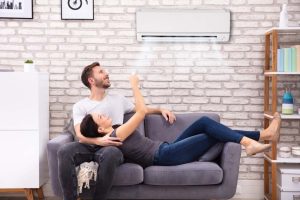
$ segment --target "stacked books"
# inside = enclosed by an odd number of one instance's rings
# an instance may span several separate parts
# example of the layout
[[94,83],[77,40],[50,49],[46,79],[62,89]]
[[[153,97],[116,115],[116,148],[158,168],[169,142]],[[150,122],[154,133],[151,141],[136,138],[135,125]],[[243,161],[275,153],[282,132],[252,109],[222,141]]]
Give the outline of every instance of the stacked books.
[[281,48],[277,50],[277,71],[280,72],[300,72],[300,45],[296,45],[289,48]]

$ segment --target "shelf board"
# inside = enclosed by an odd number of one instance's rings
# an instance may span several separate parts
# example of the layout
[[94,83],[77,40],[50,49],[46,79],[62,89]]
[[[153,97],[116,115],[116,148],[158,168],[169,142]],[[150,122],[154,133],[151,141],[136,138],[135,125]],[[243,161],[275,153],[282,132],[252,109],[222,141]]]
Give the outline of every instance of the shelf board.
[[265,154],[264,153],[264,157],[268,162],[273,163],[281,163],[296,164],[300,164],[300,159],[299,157],[295,158],[297,157],[285,158],[277,157],[277,159],[276,160],[272,160],[270,157]]
[[300,27],[290,27],[282,28],[276,27],[272,27],[272,28],[266,31],[265,34],[270,34],[273,30],[277,30],[280,35],[280,33],[285,34],[283,33],[289,34],[296,33],[300,33]]
[[[281,114],[281,119],[296,119],[294,120],[300,119],[300,115],[298,114],[289,115],[285,115]],[[273,115],[271,113],[267,112],[268,113],[264,113],[264,116],[269,119],[273,119]]]
[[294,114],[292,115],[281,115],[281,118],[284,119],[300,119],[300,115],[298,114]]
[[300,72],[277,72],[268,71],[264,72],[264,75],[300,75]]

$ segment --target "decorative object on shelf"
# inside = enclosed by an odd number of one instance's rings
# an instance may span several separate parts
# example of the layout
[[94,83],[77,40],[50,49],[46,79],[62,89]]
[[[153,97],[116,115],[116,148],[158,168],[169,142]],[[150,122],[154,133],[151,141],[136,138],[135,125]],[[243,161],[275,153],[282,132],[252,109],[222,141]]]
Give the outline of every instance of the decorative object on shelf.
[[285,4],[282,5],[282,11],[281,9],[280,16],[279,27],[282,28],[288,27],[288,15],[286,7],[287,9],[287,5]]
[[61,0],[61,19],[68,20],[93,20],[94,18],[94,0]]
[[295,45],[288,48],[279,48],[277,51],[277,71],[280,72],[300,72],[300,45]]
[[283,97],[282,104],[282,114],[290,115],[293,114],[293,108],[294,102],[292,94],[290,90],[290,88],[287,84],[285,90]]
[[293,146],[292,149],[292,153],[293,157],[300,157],[300,146]]
[[6,0],[1,0],[0,3],[0,18],[17,19],[33,19],[33,0],[20,0],[16,1]]
[[279,157],[283,158],[287,158],[291,157],[291,148],[287,146],[282,146],[281,148],[280,146],[278,153],[279,153]]
[[24,63],[24,72],[36,72],[35,66],[32,60],[26,60]]

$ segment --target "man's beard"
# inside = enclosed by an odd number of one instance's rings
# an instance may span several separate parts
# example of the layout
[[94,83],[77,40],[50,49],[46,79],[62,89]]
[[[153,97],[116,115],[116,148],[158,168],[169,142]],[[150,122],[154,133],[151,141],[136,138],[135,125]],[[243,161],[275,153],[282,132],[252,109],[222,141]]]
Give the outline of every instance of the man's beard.
[[98,88],[102,88],[106,89],[110,87],[111,86],[110,82],[106,83],[103,83],[107,80],[105,78],[104,82],[103,80],[96,80],[95,78],[96,84],[94,85]]

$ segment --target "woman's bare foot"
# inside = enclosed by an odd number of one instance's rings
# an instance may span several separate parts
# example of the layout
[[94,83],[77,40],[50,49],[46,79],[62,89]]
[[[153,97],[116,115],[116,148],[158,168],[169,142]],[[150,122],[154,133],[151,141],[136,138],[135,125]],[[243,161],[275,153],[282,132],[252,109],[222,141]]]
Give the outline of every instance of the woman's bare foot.
[[250,144],[250,145],[245,148],[247,149],[245,149],[248,156],[251,156],[256,154],[257,153],[265,152],[266,151],[270,149],[271,148],[271,144],[262,144],[258,142],[254,142],[256,143]]
[[274,142],[278,142],[279,140],[280,133],[279,133],[281,125],[281,117],[279,113],[277,111],[275,114],[274,112],[274,117],[271,123],[268,128],[262,131],[261,134],[261,138],[264,140],[268,140]]
[[271,144],[262,144],[252,139],[245,137],[243,137],[241,141],[241,143],[245,148],[246,154],[249,156],[256,155],[254,154],[264,152],[271,148]]

